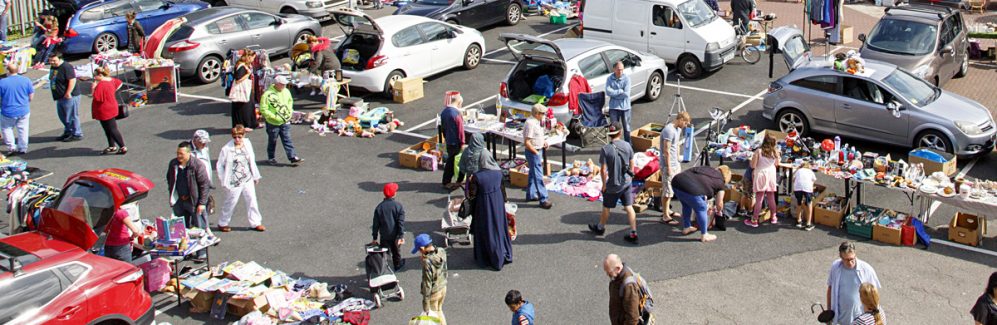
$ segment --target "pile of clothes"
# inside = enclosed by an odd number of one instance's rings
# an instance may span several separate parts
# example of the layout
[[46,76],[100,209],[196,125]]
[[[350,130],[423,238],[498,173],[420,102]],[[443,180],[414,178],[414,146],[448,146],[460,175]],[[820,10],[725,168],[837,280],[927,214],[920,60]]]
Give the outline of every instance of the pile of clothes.
[[591,159],[586,162],[580,161],[576,161],[559,172],[551,176],[551,181],[545,185],[548,191],[559,193],[570,196],[584,198],[591,201],[602,201],[602,180],[599,175],[602,170]]
[[333,133],[342,136],[371,138],[378,134],[390,133],[395,131],[399,127],[403,126],[404,122],[394,118],[393,112],[385,107],[379,107],[365,111],[358,106],[351,107],[347,116],[343,118],[337,118],[330,112],[319,114],[316,118],[313,114],[304,116],[298,115],[292,116],[292,123],[310,123],[312,131],[324,136],[328,133]]

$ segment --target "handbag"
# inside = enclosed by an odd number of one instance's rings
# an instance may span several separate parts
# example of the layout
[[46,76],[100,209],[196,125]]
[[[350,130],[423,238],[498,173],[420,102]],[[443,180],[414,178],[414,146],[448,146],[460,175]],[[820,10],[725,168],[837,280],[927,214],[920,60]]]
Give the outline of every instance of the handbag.
[[120,120],[129,117],[129,111],[128,104],[124,104],[120,103],[118,105],[118,113],[115,119]]
[[458,211],[458,216],[461,220],[465,219],[473,214],[474,207],[476,198],[473,196],[467,196],[462,202],[460,207]]
[[235,81],[230,90],[228,96],[231,101],[236,102],[243,102],[241,103],[249,102],[252,89],[252,84],[251,79],[247,79],[240,82],[239,81]]

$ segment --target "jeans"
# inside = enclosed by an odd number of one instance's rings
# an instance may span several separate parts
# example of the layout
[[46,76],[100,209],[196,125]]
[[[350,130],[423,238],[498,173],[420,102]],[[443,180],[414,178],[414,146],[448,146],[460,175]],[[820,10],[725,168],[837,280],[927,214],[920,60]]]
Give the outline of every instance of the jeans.
[[64,126],[63,136],[71,136],[82,137],[82,130],[80,126],[79,111],[80,96],[78,94],[77,96],[73,96],[69,99],[60,99],[56,101],[57,114],[61,122]]
[[705,235],[709,226],[707,201],[705,196],[698,196],[687,193],[677,188],[673,188],[675,196],[682,204],[683,227],[688,228],[692,227],[692,218],[691,214],[695,212],[700,232]]
[[609,112],[610,122],[618,122],[622,124],[623,128],[623,136],[625,141],[629,143],[631,142],[631,110],[620,110],[610,109]]
[[[30,113],[20,117],[13,118],[4,116],[0,116],[0,128],[2,130],[4,145],[11,151],[27,152],[28,148],[29,132],[29,121]],[[16,148],[15,145],[15,127],[17,132],[16,143]]]
[[288,159],[292,160],[297,157],[293,144],[290,137],[290,132],[291,126],[288,122],[287,124],[277,126],[269,124],[266,125],[266,130],[268,138],[267,153],[269,161],[275,159],[275,155],[276,145],[279,137]]
[[[455,165],[457,164],[456,160],[456,156],[461,153],[461,146],[458,145],[456,146],[447,145],[446,149],[448,156],[445,163],[443,177],[442,182],[444,185],[452,182],[453,177]],[[461,170],[457,176],[456,182],[462,182],[464,179],[464,174]]]
[[[9,15],[3,14],[5,15],[0,15],[0,41],[6,42],[7,40],[7,34],[9,18],[7,16]],[[11,4],[7,4],[8,8]]]
[[543,159],[542,157],[544,149],[538,149],[538,154],[534,154],[530,151],[526,150],[526,156],[527,164],[529,168],[527,188],[527,200],[532,200],[537,199],[542,203],[548,201],[548,194],[543,181],[543,177],[544,169],[542,165]]
[[128,245],[114,246],[104,246],[104,256],[110,258],[114,259],[128,263],[132,263],[132,247],[129,243]]

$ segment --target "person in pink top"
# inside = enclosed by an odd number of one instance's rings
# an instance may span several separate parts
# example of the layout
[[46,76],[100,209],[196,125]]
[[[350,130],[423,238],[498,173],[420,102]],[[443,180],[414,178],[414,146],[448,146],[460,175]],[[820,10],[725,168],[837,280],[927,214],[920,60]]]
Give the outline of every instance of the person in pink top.
[[132,222],[128,212],[122,209],[117,209],[107,227],[107,236],[104,247],[104,256],[126,262],[130,263],[132,260],[132,240],[138,237],[142,230]]
[[745,224],[751,227],[758,227],[762,201],[767,199],[767,205],[772,214],[771,219],[771,224],[777,224],[778,220],[775,214],[776,208],[775,194],[777,190],[777,174],[776,165],[780,160],[780,155],[776,147],[776,140],[770,135],[766,135],[760,148],[755,151],[750,163],[753,170],[753,188],[756,195],[752,218],[744,221]]

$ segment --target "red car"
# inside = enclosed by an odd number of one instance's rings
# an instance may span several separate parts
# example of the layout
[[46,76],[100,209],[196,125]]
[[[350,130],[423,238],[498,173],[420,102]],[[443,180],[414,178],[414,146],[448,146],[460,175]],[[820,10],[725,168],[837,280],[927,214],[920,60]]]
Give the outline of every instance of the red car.
[[80,172],[70,177],[60,195],[51,208],[43,209],[39,230],[0,238],[0,324],[150,324],[154,316],[151,297],[144,289],[142,270],[134,265],[90,253],[103,243],[103,231],[115,211],[122,205],[144,198],[153,185],[148,179],[128,171],[117,169]]

